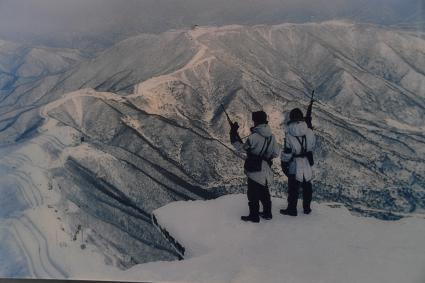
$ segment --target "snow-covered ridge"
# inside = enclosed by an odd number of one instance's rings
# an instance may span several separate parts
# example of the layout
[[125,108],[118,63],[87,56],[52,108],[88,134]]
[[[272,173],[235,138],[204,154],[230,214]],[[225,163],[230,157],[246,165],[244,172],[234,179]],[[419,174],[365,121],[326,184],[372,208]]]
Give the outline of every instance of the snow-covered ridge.
[[52,126],[44,129],[43,133],[30,141],[7,149],[1,147],[0,168],[1,191],[2,195],[0,203],[2,207],[1,214],[0,228],[2,240],[0,246],[0,254],[1,262],[0,273],[2,277],[45,278],[65,278],[76,276],[81,272],[86,273],[85,277],[89,278],[103,268],[103,254],[94,246],[88,243],[92,231],[85,226],[83,231],[68,220],[73,214],[78,213],[79,209],[75,204],[64,199],[56,182],[52,178],[52,170],[62,167],[68,156],[81,151],[76,143],[76,132],[69,128]]
[[152,224],[159,230],[163,237],[165,237],[168,242],[175,248],[179,255],[179,260],[183,260],[184,259],[185,251],[185,247],[180,244],[167,230],[167,229],[163,227],[159,224],[157,219],[154,213],[152,213]]
[[[0,148],[0,191],[3,196],[0,201],[0,236],[2,240],[0,244],[0,276],[5,277],[58,279],[56,278],[97,279],[100,273],[106,275],[119,271],[118,267],[131,259],[110,245],[109,235],[103,235],[104,223],[93,217],[86,211],[89,205],[97,210],[94,200],[86,205],[76,201],[76,195],[70,195],[68,191],[77,185],[73,183],[65,184],[62,178],[72,176],[64,171],[70,161],[85,164],[94,164],[92,169],[100,183],[102,179],[113,178],[119,181],[122,177],[119,171],[108,172],[108,166],[121,163],[117,158],[81,141],[81,134],[76,128],[81,126],[86,114],[81,102],[84,99],[98,99],[103,101],[120,102],[125,101],[117,94],[96,92],[90,88],[67,94],[67,95],[44,106],[39,112],[45,122],[32,139],[10,147]],[[61,107],[69,109],[69,114],[75,122],[75,128],[60,123],[50,116],[52,111]],[[156,248],[167,249],[165,242],[158,240]],[[148,251],[142,251],[148,259]],[[114,230],[109,228],[108,234]],[[161,258],[167,259],[166,255]]]

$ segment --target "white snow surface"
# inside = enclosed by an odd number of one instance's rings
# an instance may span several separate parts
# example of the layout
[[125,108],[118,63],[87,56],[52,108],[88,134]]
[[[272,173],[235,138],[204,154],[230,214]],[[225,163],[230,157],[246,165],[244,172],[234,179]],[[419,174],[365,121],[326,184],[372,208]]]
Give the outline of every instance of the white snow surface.
[[282,216],[277,212],[286,202],[281,199],[273,199],[273,208],[274,218],[270,221],[263,220],[258,224],[241,222],[239,217],[248,212],[246,195],[229,195],[214,200],[204,201],[174,202],[155,211],[159,223],[169,231],[186,249],[186,259],[178,262],[156,262],[136,266],[126,272],[121,279],[162,282],[253,282],[316,283],[320,282],[333,283],[425,283],[425,219],[418,217],[409,217],[393,222],[354,216],[344,206],[313,203],[313,211],[311,215],[300,214],[296,217]]

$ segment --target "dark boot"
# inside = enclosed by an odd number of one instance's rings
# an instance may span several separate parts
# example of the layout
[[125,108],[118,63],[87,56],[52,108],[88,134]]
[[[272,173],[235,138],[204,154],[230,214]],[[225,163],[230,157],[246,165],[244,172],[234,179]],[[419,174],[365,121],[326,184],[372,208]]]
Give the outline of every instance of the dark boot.
[[259,214],[259,203],[257,202],[249,202],[248,204],[250,213],[249,214],[248,216],[241,216],[241,220],[244,221],[257,223],[260,221]]
[[303,204],[304,214],[310,214],[311,212],[310,203],[311,205],[312,197],[312,183],[310,182],[303,182],[302,187],[303,185]]
[[271,220],[272,218],[272,210],[271,212],[272,205],[271,201],[264,201],[263,204],[263,212],[260,212],[259,215],[262,218],[266,220]]
[[256,217],[248,215],[249,216],[241,216],[241,220],[246,222],[250,222],[259,223],[260,221],[260,220],[259,216]]
[[288,209],[281,209],[280,212],[282,215],[297,216],[297,212],[296,210],[292,210],[287,208]]
[[270,220],[272,219],[272,215],[271,213],[267,214],[264,212],[260,212],[259,215],[260,217],[266,220]]
[[260,217],[266,220],[271,220],[272,218],[272,205],[270,193],[268,187],[264,187],[262,191],[261,201],[263,208],[263,212],[259,213]]
[[286,215],[297,216],[297,206],[300,183],[296,179],[295,175],[289,175],[288,178],[288,205],[286,209],[279,210],[281,214]]

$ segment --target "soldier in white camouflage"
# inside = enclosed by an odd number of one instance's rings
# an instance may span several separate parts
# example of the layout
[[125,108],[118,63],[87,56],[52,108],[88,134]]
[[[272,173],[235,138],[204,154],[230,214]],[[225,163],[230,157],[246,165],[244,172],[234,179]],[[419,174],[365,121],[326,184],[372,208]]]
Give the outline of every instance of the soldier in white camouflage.
[[288,178],[288,208],[280,210],[280,213],[284,215],[297,216],[297,205],[299,190],[301,186],[303,189],[303,209],[305,214],[311,214],[311,209],[310,205],[312,198],[312,185],[311,181],[313,177],[312,171],[312,167],[314,163],[312,154],[315,144],[315,136],[311,128],[311,118],[309,121],[310,127],[308,126],[301,110],[296,108],[290,112],[285,136],[284,147],[281,156],[281,166],[284,173]]
[[[262,111],[252,112],[252,119],[255,125],[251,129],[251,134],[244,144],[238,133],[239,126],[236,122],[232,124],[230,135],[232,145],[239,151],[243,151],[247,153],[247,157],[244,165],[245,173],[248,178],[248,191],[247,191],[249,210],[249,215],[240,217],[244,221],[259,222],[261,217],[268,220],[272,218],[272,207],[269,186],[273,180],[273,173],[271,169],[272,159],[278,157],[279,153],[279,147],[273,134],[268,124],[266,112]],[[263,206],[263,212],[259,214],[259,201]]]

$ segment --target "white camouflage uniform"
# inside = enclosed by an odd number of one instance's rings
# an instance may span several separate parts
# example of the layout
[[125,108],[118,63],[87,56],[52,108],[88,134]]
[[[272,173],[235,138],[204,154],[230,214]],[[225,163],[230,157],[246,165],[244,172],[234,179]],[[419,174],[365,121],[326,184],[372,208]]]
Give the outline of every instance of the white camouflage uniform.
[[[262,148],[267,137],[273,137],[268,148],[264,155],[264,158],[267,159],[275,158],[279,156],[279,147],[274,136],[271,131],[269,125],[265,124],[261,124],[253,128],[252,133],[244,144],[238,141],[231,144],[239,151],[250,151],[252,154],[259,155]],[[270,185],[273,181],[273,172],[267,162],[263,160],[262,163],[262,170],[258,172],[248,172],[245,170],[247,177],[256,182],[264,186]]]
[[[314,148],[316,140],[314,134],[312,130],[308,128],[306,123],[302,121],[290,123],[287,128],[285,134],[285,144],[281,154],[281,159],[283,162],[287,162],[291,161],[289,165],[289,174],[294,174],[297,180],[301,182],[306,181],[311,181],[313,177],[312,170],[307,157],[294,157],[294,155],[300,154],[302,149],[300,143],[296,137],[300,139],[304,136],[306,137],[306,151],[312,151]],[[290,153],[285,153],[285,148],[286,146],[286,152]]]

